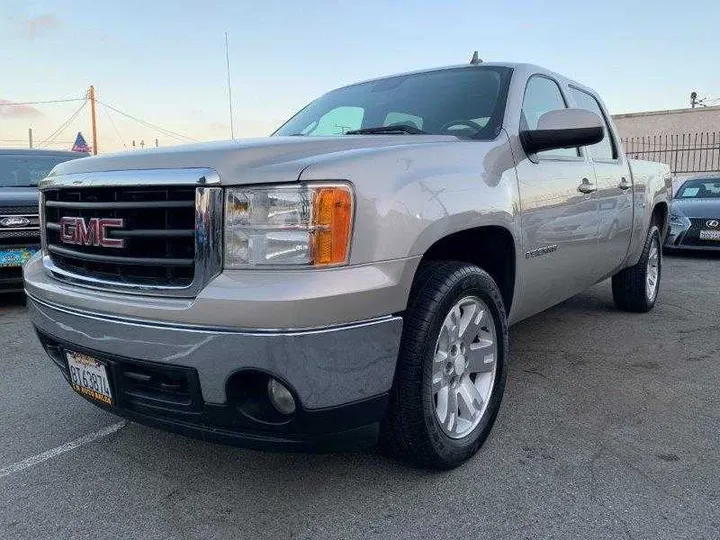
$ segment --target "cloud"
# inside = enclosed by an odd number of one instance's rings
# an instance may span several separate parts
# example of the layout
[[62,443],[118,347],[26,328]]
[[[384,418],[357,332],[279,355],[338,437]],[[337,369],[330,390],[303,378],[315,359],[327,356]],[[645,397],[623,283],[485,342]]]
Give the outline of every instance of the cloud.
[[43,14],[20,21],[21,28],[23,34],[28,40],[32,41],[41,36],[49,32],[53,29],[59,26],[59,21],[55,14]]
[[11,101],[0,99],[0,118],[23,118],[40,117],[44,115],[37,109],[29,105],[17,104]]

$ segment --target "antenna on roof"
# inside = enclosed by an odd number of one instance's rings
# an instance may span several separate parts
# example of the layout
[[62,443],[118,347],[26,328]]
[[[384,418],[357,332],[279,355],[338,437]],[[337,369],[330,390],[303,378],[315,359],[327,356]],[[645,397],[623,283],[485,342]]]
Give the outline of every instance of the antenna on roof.
[[479,57],[477,49],[473,54],[471,59],[470,62],[471,65],[475,65],[479,64],[483,62]]

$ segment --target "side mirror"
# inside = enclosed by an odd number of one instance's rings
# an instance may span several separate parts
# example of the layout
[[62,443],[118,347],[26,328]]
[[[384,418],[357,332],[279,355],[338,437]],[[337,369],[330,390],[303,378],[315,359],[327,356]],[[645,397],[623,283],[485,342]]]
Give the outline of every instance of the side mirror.
[[601,141],[604,136],[603,120],[595,113],[587,110],[570,108],[550,111],[542,115],[538,120],[537,129],[521,131],[520,136],[523,146],[528,154],[534,154],[541,151],[563,148],[571,148],[595,144]]

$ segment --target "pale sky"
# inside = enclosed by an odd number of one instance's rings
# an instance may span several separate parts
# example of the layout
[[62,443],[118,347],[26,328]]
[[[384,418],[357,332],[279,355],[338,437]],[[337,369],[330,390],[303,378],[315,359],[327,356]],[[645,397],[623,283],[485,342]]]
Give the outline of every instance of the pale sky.
[[[720,3],[716,1],[609,0],[600,2],[518,0],[503,3],[462,0],[353,0],[277,0],[216,2],[135,0],[85,2],[74,0],[34,1],[0,0],[0,146],[27,146],[28,128],[32,126],[37,147],[70,117],[82,102],[10,106],[3,103],[82,98],[93,83],[102,102],[146,121],[200,141],[230,138],[223,32],[229,32],[235,128],[237,137],[266,136],[306,103],[334,87],[377,76],[468,61],[475,48],[484,60],[531,62],[556,70],[598,90],[613,113],[687,107],[692,89],[702,97],[720,98],[720,72],[717,51]],[[121,150],[133,140],[153,144],[156,136],[164,147],[181,141],[135,122],[101,105],[98,109],[99,151]],[[69,149],[78,130],[90,141],[89,108],[84,108],[50,146]]]

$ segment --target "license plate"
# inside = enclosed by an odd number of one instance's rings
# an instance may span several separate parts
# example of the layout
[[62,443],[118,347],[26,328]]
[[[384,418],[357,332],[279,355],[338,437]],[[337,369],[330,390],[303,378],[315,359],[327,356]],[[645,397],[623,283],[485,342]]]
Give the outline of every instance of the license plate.
[[720,241],[720,230],[701,230],[699,236],[700,240],[709,240]]
[[100,361],[90,356],[80,353],[68,351],[66,353],[71,381],[71,385],[75,391],[92,399],[108,405],[112,405],[113,399],[107,375],[106,365]]
[[38,250],[36,249],[23,248],[21,249],[12,249],[0,250],[0,267],[20,267],[32,257]]

